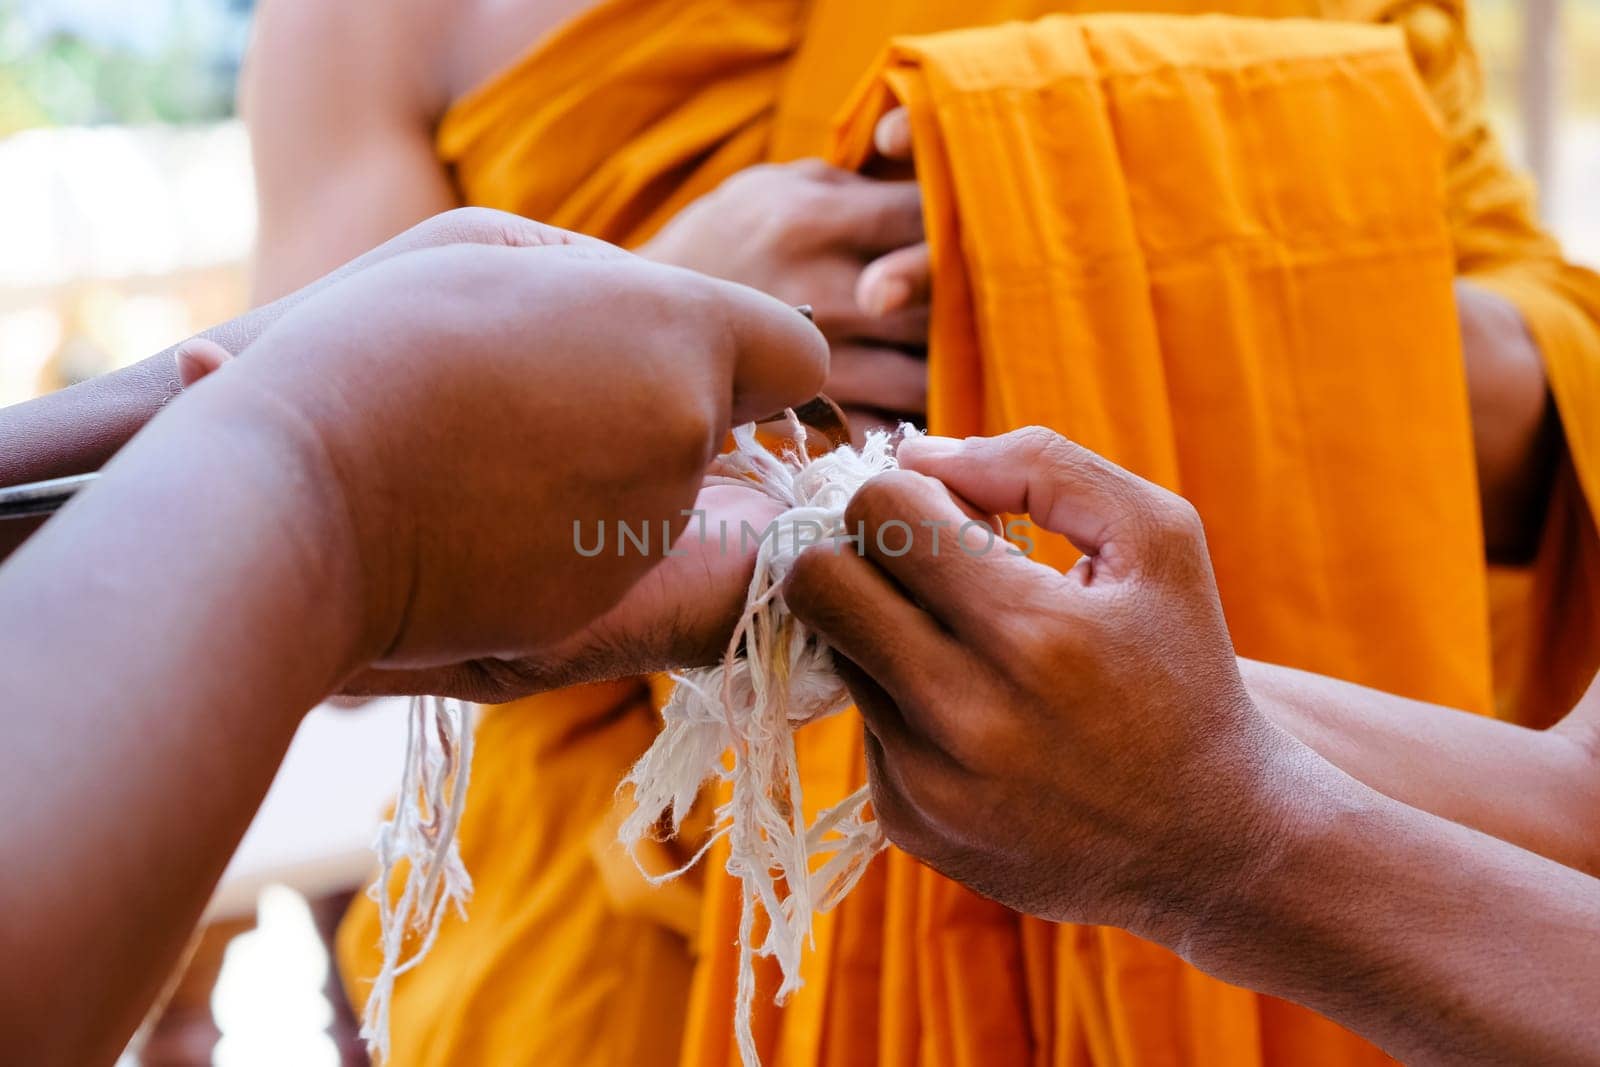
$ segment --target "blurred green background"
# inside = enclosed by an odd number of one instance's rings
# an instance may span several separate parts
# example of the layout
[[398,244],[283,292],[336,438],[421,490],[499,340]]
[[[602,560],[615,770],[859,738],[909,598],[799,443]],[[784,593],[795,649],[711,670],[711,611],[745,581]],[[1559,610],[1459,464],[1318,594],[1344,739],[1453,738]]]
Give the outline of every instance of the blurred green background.
[[0,136],[33,127],[117,123],[189,122],[221,119],[232,113],[235,80],[247,37],[252,0],[141,0],[135,5],[97,0],[0,0]]

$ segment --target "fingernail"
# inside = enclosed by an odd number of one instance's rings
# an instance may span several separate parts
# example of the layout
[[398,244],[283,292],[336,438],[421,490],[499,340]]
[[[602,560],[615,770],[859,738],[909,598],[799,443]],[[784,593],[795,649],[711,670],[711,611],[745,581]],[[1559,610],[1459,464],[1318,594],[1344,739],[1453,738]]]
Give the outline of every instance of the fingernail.
[[916,462],[935,461],[952,457],[960,452],[964,446],[964,441],[957,438],[937,436],[909,436],[901,443],[898,453],[902,466],[909,460]]
[[908,116],[903,108],[898,108],[881,117],[874,129],[874,146],[881,156],[895,156],[905,152],[909,123]]
[[902,307],[909,301],[911,294],[910,284],[902,278],[890,277],[872,280],[859,295],[858,303],[863,312],[874,317],[882,317]]
[[874,130],[874,146],[879,155],[888,155],[893,151],[894,147],[892,135],[886,115],[884,119],[880,119]]

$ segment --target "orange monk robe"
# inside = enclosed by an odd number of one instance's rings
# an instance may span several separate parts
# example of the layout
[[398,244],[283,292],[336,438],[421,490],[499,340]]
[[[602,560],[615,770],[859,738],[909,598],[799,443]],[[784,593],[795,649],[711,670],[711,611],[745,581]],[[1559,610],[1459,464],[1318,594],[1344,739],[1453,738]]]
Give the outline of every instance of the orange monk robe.
[[[1531,322],[1542,314],[1559,325],[1535,331],[1543,343],[1564,338],[1573,380],[1599,363],[1587,277],[1554,259],[1526,209],[1526,195],[1482,133],[1475,69],[1456,4],[1327,4],[1304,0],[1238,0],[1232,3],[1071,3],[935,0],[884,0],[880,3],[609,0],[543,41],[522,60],[451,108],[439,130],[440,158],[454,169],[464,201],[513,210],[629,244],[642,240],[681,206],[747,164],[821,152],[839,106],[892,34],[1100,8],[1399,20],[1450,135],[1451,228],[1461,266],[1473,265],[1463,250],[1495,244],[1504,270],[1532,267],[1531,294],[1518,301]],[[394,1063],[675,1063],[687,974],[708,990],[733,963],[726,940],[693,960],[680,933],[698,922],[692,899],[646,895],[603,843],[611,787],[658,727],[641,689],[608,687],[543,697],[487,716],[462,845],[479,890],[469,923],[448,922],[432,959],[397,987]],[[1103,965],[1095,980],[1072,982],[1070,946],[1027,924],[1019,937],[987,938],[990,914],[975,922],[958,894],[938,899],[939,912],[904,907],[905,895],[927,892],[914,866],[897,862],[856,890],[851,906],[830,919],[833,974],[760,1023],[787,1036],[794,1061],[855,1062],[872,1058],[873,1046],[926,1050],[942,1036],[917,1018],[930,990],[900,947],[934,931],[982,982],[982,996],[931,1003],[926,1013],[1001,1051],[1024,1041],[1049,1063],[1086,1055],[1089,1035],[1112,1028],[1110,1004],[1137,1001],[1153,983],[1130,967]],[[341,933],[341,966],[357,999],[376,966],[375,908],[361,900]],[[859,776],[858,755],[807,731],[804,756],[815,770],[831,758],[841,780]],[[722,1040],[730,1032],[728,1006],[702,993],[694,1029]],[[1253,1031],[1232,1035],[1228,1063],[1276,1052],[1277,1026],[1258,1042]],[[1061,981],[1039,981],[1040,961],[1060,956]],[[1100,951],[1097,934],[1079,931],[1088,960]],[[1570,542],[1585,546],[1588,527],[1573,521]],[[878,1023],[879,1002],[903,1005]],[[1187,1054],[1175,1043],[1162,1056],[1173,1063]],[[1498,203],[1496,211],[1465,210],[1466,203]],[[1211,1024],[1198,1015],[1183,1024],[1198,1030]],[[1321,1027],[1287,1027],[1316,1039]]]
[[[875,121],[897,98],[910,107],[934,266],[935,318],[930,343],[930,429],[963,436],[1042,422],[1191,498],[1204,518],[1228,619],[1240,652],[1466,708],[1490,708],[1488,619],[1465,378],[1455,323],[1452,250],[1443,202],[1444,146],[1397,30],[1369,26],[1136,16],[1059,18],[901,41],[845,127],[839,157],[852,165],[864,160]],[[1381,1061],[1372,1047],[1311,1013],[1203,978],[1166,952],[1118,931],[1065,928],[1019,918],[893,853],[883,903],[849,901],[819,931],[805,993],[769,1022],[766,1058],[775,1063],[847,1062],[947,1065],[1032,1062],[1341,1064]],[[826,778],[860,743],[849,722],[801,735],[808,800],[823,804],[849,784]],[[692,1012],[690,1063],[736,1063],[716,1022],[733,990],[724,980],[701,980]],[[1065,569],[1077,556],[1064,540],[1038,534],[1039,558]],[[710,915],[702,946],[727,940],[733,902]],[[845,922],[883,931],[868,953],[838,936]],[[877,995],[858,1007],[851,994],[877,956]],[[731,897],[720,880],[708,896]]]

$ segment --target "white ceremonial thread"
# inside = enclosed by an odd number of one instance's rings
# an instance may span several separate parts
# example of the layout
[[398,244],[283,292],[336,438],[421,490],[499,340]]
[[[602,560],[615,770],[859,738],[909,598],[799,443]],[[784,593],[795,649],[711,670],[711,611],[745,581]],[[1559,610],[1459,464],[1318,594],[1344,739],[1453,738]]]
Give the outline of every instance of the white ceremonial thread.
[[[869,798],[864,787],[805,825],[793,732],[802,725],[843,711],[851,702],[826,646],[790,615],[781,597],[782,583],[807,543],[834,540],[838,551],[856,550],[836,543],[847,534],[843,513],[853,495],[870,477],[895,468],[895,447],[903,433],[872,432],[859,452],[845,445],[814,459],[805,455],[803,426],[790,414],[791,429],[802,447],[776,456],[757,440],[754,425],[734,430],[736,449],[722,458],[723,473],[707,482],[759,488],[786,507],[760,543],[743,614],[721,665],[673,674],[677,687],[663,711],[664,730],[626,778],[636,806],[620,827],[619,838],[631,850],[669,817],[675,835],[703,785],[712,778],[731,782],[731,799],[717,810],[713,836],[683,868],[658,877],[640,869],[654,885],[676,877],[694,865],[721,835],[729,837],[728,873],[742,882],[735,1026],[738,1047],[746,1067],[759,1065],[752,1029],[755,956],[777,958],[783,977],[778,1003],[800,986],[801,954],[811,937],[813,912],[830,910],[854,887],[869,863],[887,844],[879,826],[864,812]],[[759,945],[753,944],[758,905],[769,926]],[[813,859],[827,858],[813,871]],[[731,769],[723,760],[732,751]]]
[[[446,911],[452,904],[465,919],[465,904],[472,891],[472,881],[461,860],[456,835],[467,792],[473,745],[473,705],[449,698],[424,696],[411,699],[403,776],[392,816],[380,826],[374,845],[380,864],[379,876],[368,892],[379,906],[382,964],[365,1005],[361,1035],[375,1064],[386,1061],[389,1051],[389,1014],[395,979],[418,965],[433,946]],[[405,883],[397,900],[391,893],[391,881],[402,860],[406,864]],[[420,944],[408,958],[401,958],[408,933],[420,937]]]

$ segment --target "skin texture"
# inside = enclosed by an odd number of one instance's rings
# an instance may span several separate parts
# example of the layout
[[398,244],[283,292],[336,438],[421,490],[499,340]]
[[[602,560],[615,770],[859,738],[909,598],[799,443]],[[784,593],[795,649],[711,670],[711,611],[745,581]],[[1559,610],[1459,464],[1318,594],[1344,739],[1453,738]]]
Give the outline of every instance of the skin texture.
[[[755,564],[752,547],[725,548],[716,534],[718,529],[762,528],[781,511],[766,494],[733,486],[709,486],[701,490],[692,508],[702,516],[691,520],[661,561],[632,586],[616,606],[571,637],[527,655],[477,658],[448,666],[421,669],[377,668],[364,671],[343,683],[340,692],[349,696],[403,695],[426,692],[486,703],[508,700],[545,690],[615,677],[714,662],[721,654],[743,608],[744,592]],[[224,346],[202,335],[179,344],[173,352],[180,387],[189,389],[234,359]]]
[[1289,668],[1241,660],[1240,669],[1254,701],[1272,720],[1346,772],[1389,797],[1507,841],[1595,877],[1600,877],[1600,684],[1594,685],[1570,715],[1549,730],[1536,730],[1412,700]]
[[[635,555],[574,562],[570,518],[631,517],[681,529],[706,463],[730,424],[814,394],[826,370],[823,338],[792,309],[750,290],[644,262],[600,243],[546,230],[546,243],[518,248],[459,244],[395,254],[311,293],[155,419],[107,466],[105,475],[0,567],[0,659],[8,742],[0,751],[0,800],[11,814],[0,834],[0,851],[16,860],[0,876],[0,1039],[17,1063],[111,1063],[174,962],[305,710],[372,665],[448,672],[481,656],[520,657],[569,641],[616,606],[656,560]],[[635,424],[636,450],[609,450],[608,416]]]
[[[10,407],[0,425],[0,484],[14,484],[81,473],[99,468],[182,389],[180,356],[195,379],[220,362],[218,353],[239,354],[287,311],[328,285],[404,252],[460,244],[499,247],[533,247],[556,241],[585,240],[525,219],[495,211],[469,208],[450,211],[426,220],[372,250],[356,249],[350,263],[330,265],[329,273],[284,296],[125,369]],[[35,521],[0,524],[0,560],[39,527]]]
[[[435,216],[300,290],[184,342],[128,369],[8,409],[0,425],[0,463],[7,463],[8,482],[23,482],[98,468],[174,396],[244,351],[283,315],[328,286],[406,252],[451,247],[532,248],[575,241],[596,249],[610,247],[502,212],[466,207]],[[344,689],[354,695],[404,694],[424,691],[488,702],[511,699],[548,688],[596,680],[605,665],[626,661],[639,671],[714,660],[736,620],[753,561],[747,554],[721,552],[720,545],[700,543],[695,527],[685,533],[669,559],[608,614],[606,624],[573,636],[560,647],[511,657],[482,657],[441,668],[370,670],[347,680]],[[763,494],[726,488],[707,491],[694,507],[707,511],[710,530],[722,519],[735,528],[745,518],[758,526],[771,517],[772,507]],[[0,560],[40,527],[38,521],[0,523]],[[696,596],[667,595],[680,582],[696,583]]]
[[[1595,990],[1600,979],[1600,880],[1390,798],[1343,772],[1273,720],[1234,658],[1197,516],[1184,501],[1037,427],[993,439],[907,441],[900,471],[875,479],[853,501],[846,522],[864,522],[864,556],[820,546],[801,557],[784,591],[791,609],[833,644],[865,720],[874,811],[897,845],[1004,905],[1054,920],[1116,925],[1168,946],[1220,978],[1300,1002],[1362,1033],[1409,1062],[1590,1062],[1600,1034]],[[932,551],[931,536],[900,556],[881,551],[876,534],[888,522],[961,524],[957,496],[986,513],[1028,513],[1041,527],[1064,534],[1086,555],[1064,575],[1007,552]],[[1315,686],[1251,667],[1278,703],[1312,703],[1294,689]],[[1316,698],[1382,706],[1345,686]]]

